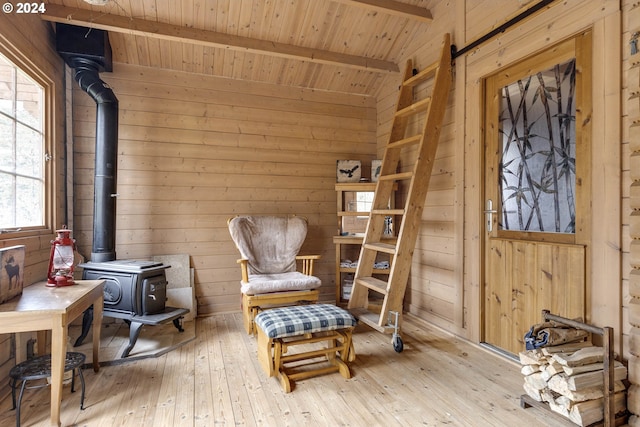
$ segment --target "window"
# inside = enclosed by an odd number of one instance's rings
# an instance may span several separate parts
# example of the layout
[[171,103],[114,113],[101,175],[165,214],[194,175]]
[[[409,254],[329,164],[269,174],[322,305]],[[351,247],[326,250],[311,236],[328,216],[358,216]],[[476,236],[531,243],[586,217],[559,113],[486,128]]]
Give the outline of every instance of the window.
[[502,156],[500,164],[500,183],[502,202],[500,229],[538,232],[575,233],[575,166],[576,162],[575,119],[576,114],[575,95],[576,69],[574,59],[508,84],[501,89],[500,116],[499,120],[502,137]]
[[357,212],[369,212],[371,211],[374,193],[372,192],[357,192],[356,200],[357,202]]
[[45,226],[45,137],[44,133],[46,112],[45,111],[45,88],[0,53],[0,201],[0,233],[41,227]]

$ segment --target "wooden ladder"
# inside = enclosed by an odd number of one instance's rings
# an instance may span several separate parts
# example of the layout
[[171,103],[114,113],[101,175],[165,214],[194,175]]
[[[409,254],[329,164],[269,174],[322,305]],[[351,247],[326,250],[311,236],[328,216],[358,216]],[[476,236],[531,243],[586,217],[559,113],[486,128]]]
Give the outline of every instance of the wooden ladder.
[[[411,60],[407,61],[404,79],[401,86],[388,144],[385,149],[379,178],[376,187],[369,219],[354,279],[354,283],[348,308],[360,321],[381,332],[394,332],[393,344],[396,351],[402,351],[402,342],[398,333],[403,300],[424,205],[451,83],[451,54],[450,34],[445,34],[439,60],[415,75]],[[373,269],[379,252],[389,254],[390,268],[387,281],[373,277]],[[394,186],[400,182],[406,190],[406,201],[402,209],[388,209]],[[385,222],[387,217],[392,217],[394,226],[400,224],[395,241],[385,238]],[[382,296],[382,305],[379,313],[369,310],[369,290]],[[427,96],[419,100],[414,100],[414,87],[427,82],[432,82]],[[407,127],[424,117],[422,133],[407,135]],[[413,166],[408,172],[397,172],[401,158]]]

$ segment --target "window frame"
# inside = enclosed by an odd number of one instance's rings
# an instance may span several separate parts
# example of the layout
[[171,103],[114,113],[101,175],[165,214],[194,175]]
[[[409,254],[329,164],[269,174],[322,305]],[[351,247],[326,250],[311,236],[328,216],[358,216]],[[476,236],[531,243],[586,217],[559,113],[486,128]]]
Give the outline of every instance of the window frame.
[[55,147],[54,143],[55,139],[54,125],[55,121],[55,85],[52,79],[42,70],[20,53],[0,42],[0,53],[9,61],[35,82],[43,88],[43,108],[42,121],[44,166],[43,171],[43,225],[26,227],[0,229],[0,241],[40,236],[49,236],[53,231],[53,224],[55,223],[54,196],[56,192],[56,184],[53,171]]
[[[591,186],[591,121],[584,119],[584,113],[592,110],[592,94],[590,69],[592,61],[591,52],[592,40],[590,31],[586,31],[540,52],[537,52],[518,62],[507,66],[485,77],[484,82],[484,144],[488,152],[498,153],[498,149],[493,146],[498,137],[493,135],[493,129],[499,128],[495,122],[499,115],[496,99],[499,89],[511,82],[527,76],[535,71],[548,69],[555,65],[576,58],[576,117],[575,121],[576,167],[575,177],[576,181],[575,193],[576,213],[575,232],[570,234],[549,232],[504,230],[497,226],[491,231],[492,237],[511,240],[534,241],[574,244],[587,244],[590,240],[589,225],[591,221],[590,197],[589,193]],[[497,188],[487,187],[487,183],[492,182],[492,170],[498,167],[497,157],[485,156],[485,170],[484,174],[485,200],[490,199],[494,201],[494,209],[500,211],[502,207]],[[497,94],[493,98],[490,94]]]

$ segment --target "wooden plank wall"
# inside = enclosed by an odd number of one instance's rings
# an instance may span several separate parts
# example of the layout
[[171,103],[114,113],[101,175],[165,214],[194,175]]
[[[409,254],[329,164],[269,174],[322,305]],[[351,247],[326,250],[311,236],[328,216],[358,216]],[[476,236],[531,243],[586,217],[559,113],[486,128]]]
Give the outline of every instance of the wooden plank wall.
[[[375,153],[375,103],[374,98],[254,83],[114,63],[114,72],[100,75],[112,88],[119,99],[119,154],[116,252],[119,259],[143,259],[155,255],[188,253],[194,268],[199,315],[240,310],[238,254],[229,236],[225,220],[236,214],[297,214],[309,218],[309,232],[302,252],[323,255],[315,272],[323,281],[322,298],[331,302],[335,297],[335,277],[333,236],[336,232],[336,199],[334,190],[336,161],[340,159],[358,159],[368,166]],[[75,234],[81,254],[90,256],[92,232],[95,106],[88,95],[76,88],[73,98],[75,175]]]
[[[53,175],[56,182],[55,196],[56,200],[62,200],[65,194],[64,181],[64,111],[63,62],[54,50],[53,33],[49,25],[41,21],[37,15],[26,15],[1,13],[0,18],[0,51],[8,56],[13,55],[24,64],[37,67],[54,83],[52,104],[53,110],[53,123],[50,130],[52,139],[56,142],[53,153]],[[0,240],[0,246],[5,247],[17,245],[26,245],[24,280],[25,286],[46,278],[50,251],[50,240],[54,238],[52,234]],[[8,375],[16,360],[20,361],[26,359],[26,342],[32,335],[27,333],[19,335],[16,346],[15,335],[0,334],[0,395],[9,394]],[[56,221],[61,221],[64,217],[63,204],[54,203]]]
[[628,360],[628,369],[631,385],[628,390],[627,407],[632,414],[628,424],[633,427],[640,427],[640,244],[640,162],[640,49],[633,54],[630,42],[636,36],[636,47],[640,48],[640,41],[637,37],[640,30],[640,2],[628,0],[623,2],[622,38],[623,42],[622,57],[623,82],[622,87],[623,171],[623,189],[624,259],[630,261],[623,263],[623,316],[625,327],[625,354]]

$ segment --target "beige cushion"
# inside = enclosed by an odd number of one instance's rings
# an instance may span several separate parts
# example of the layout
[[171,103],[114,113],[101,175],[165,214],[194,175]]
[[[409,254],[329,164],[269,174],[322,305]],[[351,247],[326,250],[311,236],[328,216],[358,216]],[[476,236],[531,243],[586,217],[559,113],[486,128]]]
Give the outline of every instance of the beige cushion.
[[321,284],[320,278],[306,275],[296,271],[297,272],[291,272],[275,274],[253,275],[249,275],[249,282],[241,282],[241,289],[242,293],[251,295],[275,292],[302,290],[309,290],[318,288]]

